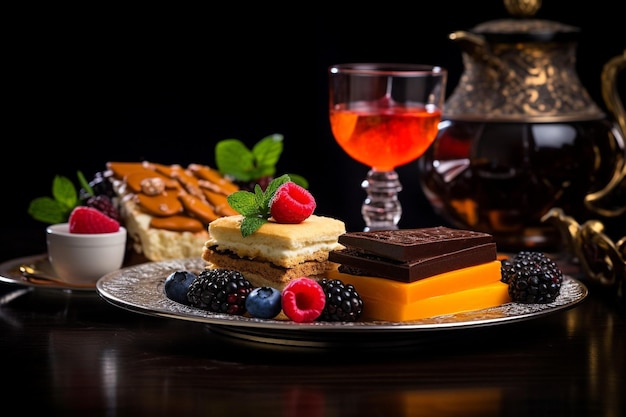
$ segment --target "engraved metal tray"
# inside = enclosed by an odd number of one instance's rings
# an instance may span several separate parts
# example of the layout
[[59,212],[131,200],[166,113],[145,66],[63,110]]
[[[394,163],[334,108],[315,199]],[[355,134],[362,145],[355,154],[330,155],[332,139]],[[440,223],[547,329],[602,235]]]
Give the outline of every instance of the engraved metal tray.
[[97,293],[104,299],[114,305],[133,312],[159,317],[197,322],[207,325],[211,333],[238,340],[278,345],[320,348],[335,347],[357,343],[371,346],[409,343],[416,338],[416,333],[463,329],[495,325],[537,318],[573,307],[585,299],[589,292],[584,284],[569,276],[565,275],[560,294],[554,302],[547,304],[528,304],[508,303],[501,306],[458,314],[421,319],[416,321],[401,322],[374,321],[297,323],[292,321],[254,318],[214,313],[175,302],[166,297],[163,286],[168,275],[177,270],[187,270],[199,274],[206,262],[199,258],[146,263],[125,268],[103,276],[96,284]]

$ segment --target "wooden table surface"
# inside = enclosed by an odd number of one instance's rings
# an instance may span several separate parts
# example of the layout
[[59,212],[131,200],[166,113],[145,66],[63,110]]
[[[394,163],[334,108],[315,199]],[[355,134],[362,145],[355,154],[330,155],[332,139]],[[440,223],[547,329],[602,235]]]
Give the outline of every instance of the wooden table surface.
[[626,412],[626,324],[623,305],[600,290],[591,289],[586,299],[575,307],[534,319],[501,325],[439,332],[435,335],[417,334],[408,346],[371,348],[358,345],[336,349],[297,349],[240,341],[214,333],[203,323],[145,315],[115,306],[95,293],[54,291],[3,283],[0,287],[0,352],[3,368],[3,405],[15,404],[20,412],[43,411],[48,415],[86,415],[327,416],[545,416],[621,416]]

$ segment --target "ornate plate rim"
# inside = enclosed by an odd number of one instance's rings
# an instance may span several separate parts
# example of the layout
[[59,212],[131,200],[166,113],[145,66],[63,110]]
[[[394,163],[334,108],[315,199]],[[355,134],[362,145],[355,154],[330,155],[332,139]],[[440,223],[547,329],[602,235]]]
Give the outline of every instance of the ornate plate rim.
[[574,307],[586,298],[588,291],[584,284],[569,276],[565,276],[559,297],[555,302],[547,304],[527,304],[509,303],[502,306],[459,314],[435,317],[409,322],[358,321],[349,323],[341,322],[326,322],[298,323],[290,321],[260,319],[213,313],[181,304],[167,298],[163,290],[163,284],[167,276],[174,271],[185,269],[198,273],[206,264],[200,257],[139,264],[121,269],[103,276],[96,284],[96,290],[99,296],[115,306],[134,312],[146,315],[197,322],[231,330],[254,331],[260,329],[272,332],[279,332],[281,337],[294,332],[337,332],[341,333],[376,332],[411,332],[480,327],[531,319]]
[[19,272],[19,266],[23,264],[43,264],[46,269],[50,269],[47,273],[54,275],[52,271],[46,253],[42,254],[28,256],[11,259],[0,264],[0,282],[30,287],[40,289],[60,291],[67,291],[90,292],[95,293],[96,289],[96,285],[82,286],[42,280],[40,282],[36,282],[25,277]]

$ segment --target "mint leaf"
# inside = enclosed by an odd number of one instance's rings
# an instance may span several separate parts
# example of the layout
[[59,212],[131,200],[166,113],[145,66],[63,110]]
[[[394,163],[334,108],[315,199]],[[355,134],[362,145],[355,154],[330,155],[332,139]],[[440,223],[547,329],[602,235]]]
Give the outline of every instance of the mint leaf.
[[267,176],[273,176],[276,171],[276,165],[283,150],[283,135],[279,134],[274,134],[264,138],[252,147],[252,152],[255,158],[256,164],[255,178],[257,179]]
[[[225,139],[218,142],[215,147],[215,160],[218,171],[223,175],[231,177],[236,181],[245,182],[257,181],[263,178],[273,177],[276,173],[276,167],[284,148],[283,141],[285,137],[281,134],[276,133],[265,137],[255,144],[251,150],[247,148],[245,144],[237,139]],[[308,188],[308,183],[302,176],[294,175],[293,181],[304,188]]]
[[73,209],[78,203],[78,194],[74,185],[68,178],[63,176],[58,175],[53,179],[52,194],[53,198],[60,204],[66,208]]
[[253,176],[255,171],[255,155],[248,149],[244,143],[236,139],[226,139],[217,143],[215,149],[215,155],[216,165],[219,171],[224,175],[229,175],[237,180],[244,181],[249,181],[255,179]]
[[253,193],[246,191],[237,191],[227,196],[227,201],[232,208],[244,216],[254,216],[258,214],[258,206],[256,197]]
[[244,191],[243,190],[234,192],[227,197],[227,201],[232,208],[239,213],[244,216],[241,226],[241,233],[243,237],[249,236],[258,230],[261,226],[267,222],[270,216],[270,203],[277,189],[283,184],[290,181],[289,175],[285,174],[278,178],[273,179],[268,185],[264,192],[258,183],[254,186],[254,192]]
[[45,223],[52,224],[63,223],[67,220],[71,210],[62,204],[50,197],[38,197],[31,201],[28,208],[28,212],[34,219]]
[[292,174],[288,174],[290,177],[291,181],[304,188],[307,189],[309,188],[309,184],[307,180],[303,177],[299,175],[291,173]]
[[[45,196],[36,198],[31,201],[27,210],[28,214],[36,220],[49,224],[62,223],[68,221],[71,211],[80,204],[79,195],[76,188],[70,179],[64,176],[58,175],[54,177],[52,184],[52,197]],[[87,182],[81,171],[77,172],[79,180],[84,187],[93,194],[93,191]]]
[[243,237],[247,237],[255,232],[264,224],[269,220],[259,217],[244,217],[241,226],[241,233]]
[[[291,177],[287,174],[285,174],[281,176],[272,180],[268,185],[265,191],[265,193],[271,200],[271,198],[278,188],[285,183],[291,181]],[[266,202],[269,203],[269,201]]]
[[256,184],[254,188],[255,204],[257,208],[256,214],[264,218],[269,216],[269,205],[266,200],[267,200],[267,193],[263,191],[259,184]]

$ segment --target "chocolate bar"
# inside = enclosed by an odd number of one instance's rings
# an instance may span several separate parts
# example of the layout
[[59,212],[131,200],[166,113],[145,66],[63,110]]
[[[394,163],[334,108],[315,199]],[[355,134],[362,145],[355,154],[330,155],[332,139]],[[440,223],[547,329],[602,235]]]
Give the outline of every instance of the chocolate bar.
[[487,243],[446,253],[423,257],[404,262],[383,257],[352,248],[330,251],[329,256],[329,261],[341,264],[338,270],[355,275],[367,275],[385,278],[403,282],[411,282],[449,271],[472,266],[496,260],[497,252],[495,243]]
[[390,259],[401,261],[408,261],[416,259],[426,258],[457,251],[475,246],[493,242],[493,237],[489,234],[480,232],[449,228],[440,226],[431,228],[360,232],[351,232],[340,235],[338,239],[339,243],[347,247],[359,248],[363,251]]

